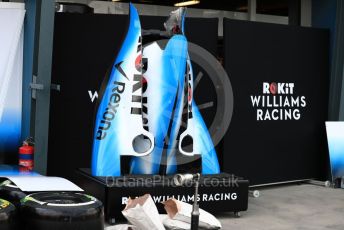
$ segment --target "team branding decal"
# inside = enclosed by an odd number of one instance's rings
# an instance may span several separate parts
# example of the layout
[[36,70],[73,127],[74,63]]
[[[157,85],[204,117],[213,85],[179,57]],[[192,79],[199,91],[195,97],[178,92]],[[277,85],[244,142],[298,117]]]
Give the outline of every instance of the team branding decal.
[[[198,203],[199,202],[209,202],[228,201],[234,201],[238,199],[238,194],[236,193],[211,193],[209,194],[205,193],[203,194],[199,194],[197,198]],[[152,195],[152,198],[155,203],[161,203],[173,198],[182,202],[194,202],[194,195],[170,195],[172,196],[164,195],[156,196]],[[122,205],[126,205],[129,199],[129,197],[122,197]]]
[[[142,37],[140,36],[138,41],[137,50],[137,56],[135,60],[135,68],[138,72],[133,75],[132,96],[132,102],[133,102],[131,109],[131,115],[142,115],[142,111],[147,114],[147,108],[143,102],[141,107],[141,102],[147,101],[147,98],[142,98],[141,89],[142,91],[142,82],[143,78],[141,73],[144,70],[142,62]],[[114,118],[120,103],[121,98],[120,94],[122,94],[125,90],[125,82],[114,81],[113,84],[112,93],[109,99],[108,105],[103,114],[102,120],[100,122],[96,135],[96,140],[102,140],[106,138],[106,132],[111,126],[111,122]],[[123,77],[130,81],[127,75],[121,66],[123,62],[119,62],[115,67]],[[140,106],[136,107],[133,103],[139,104]],[[146,123],[149,122],[145,119]]]
[[301,95],[296,95],[296,87],[295,83],[278,83],[274,82],[270,83],[266,82],[263,82],[262,87],[262,95],[251,95],[250,97],[253,108],[256,109],[256,117],[257,121],[283,121],[292,120],[296,121],[302,119],[302,111],[307,105],[306,97]]
[[102,140],[106,138],[107,131],[111,126],[111,122],[115,117],[115,115],[119,106],[121,98],[120,95],[124,92],[125,88],[125,83],[116,81],[115,80],[113,84],[114,88],[113,87],[112,92],[108,105],[103,114],[102,120],[100,122],[96,135],[96,139],[98,140]]

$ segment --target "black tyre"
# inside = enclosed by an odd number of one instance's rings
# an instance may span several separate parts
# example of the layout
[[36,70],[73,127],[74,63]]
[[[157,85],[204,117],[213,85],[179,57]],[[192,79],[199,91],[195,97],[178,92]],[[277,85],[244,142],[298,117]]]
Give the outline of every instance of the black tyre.
[[10,202],[15,205],[18,210],[19,208],[21,199],[22,199],[28,194],[26,194],[22,191],[14,184],[9,180],[4,180],[0,185],[0,197]]
[[15,206],[8,201],[1,199],[0,200],[0,229],[3,230],[17,230],[17,219],[16,210]]
[[43,192],[41,193],[37,193],[26,196],[21,202],[21,216],[25,225],[24,229],[31,230],[104,230],[104,215],[103,206],[101,202],[95,198],[81,193],[57,192]]

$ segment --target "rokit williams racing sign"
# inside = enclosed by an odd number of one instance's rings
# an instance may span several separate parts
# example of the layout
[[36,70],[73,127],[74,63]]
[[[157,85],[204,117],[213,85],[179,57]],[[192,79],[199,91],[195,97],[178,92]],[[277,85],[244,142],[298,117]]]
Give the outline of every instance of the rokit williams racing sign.
[[[209,193],[199,194],[197,198],[198,203],[199,202],[208,202],[227,201],[234,201],[238,199],[238,194],[235,192],[231,193],[229,192],[227,193]],[[194,195],[170,195],[172,196],[164,195],[152,195],[152,198],[155,203],[159,203],[167,201],[169,199],[176,199],[183,202],[187,202],[189,203],[194,202]],[[129,197],[122,197],[122,205],[126,205],[129,199]]]
[[302,112],[307,105],[306,97],[302,95],[295,94],[295,90],[297,86],[293,83],[278,83],[274,82],[270,83],[266,82],[263,82],[262,87],[262,95],[251,95],[250,97],[252,105],[256,112],[256,117],[257,121],[273,121],[300,120],[302,117]]

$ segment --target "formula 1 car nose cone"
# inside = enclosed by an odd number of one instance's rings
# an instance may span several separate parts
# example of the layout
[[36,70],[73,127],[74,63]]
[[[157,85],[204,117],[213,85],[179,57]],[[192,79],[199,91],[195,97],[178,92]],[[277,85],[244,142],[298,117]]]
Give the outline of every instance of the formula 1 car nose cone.
[[[142,107],[143,73],[142,46],[141,27],[137,10],[130,3],[130,11],[128,31],[116,60],[113,64],[109,78],[105,80],[106,84],[106,88],[101,91],[102,97],[98,109],[95,124],[92,159],[92,174],[96,176],[119,176],[121,172],[121,167],[120,160],[121,156],[135,156],[139,157],[148,155],[154,150],[154,136],[144,128],[142,113],[146,110]],[[138,142],[144,143],[144,147],[139,149],[133,145]]]

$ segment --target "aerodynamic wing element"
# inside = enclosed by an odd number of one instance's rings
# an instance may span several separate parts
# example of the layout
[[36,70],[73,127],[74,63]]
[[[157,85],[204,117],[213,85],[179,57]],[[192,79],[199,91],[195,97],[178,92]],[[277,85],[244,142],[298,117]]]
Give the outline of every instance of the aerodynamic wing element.
[[162,49],[162,45],[157,42],[153,42],[144,48],[144,58],[146,58],[147,66],[147,70],[144,74],[147,84],[143,94],[146,98],[147,106],[147,113],[144,114],[146,125],[146,129],[153,133],[155,137],[155,147],[152,154],[142,157],[133,157],[131,172],[135,174],[154,174],[159,173],[163,151],[166,151],[166,143],[169,139],[172,123],[171,117],[176,112],[178,96],[182,96],[181,91],[178,95],[180,84],[179,86],[180,76],[184,74],[187,54],[187,42],[184,36],[180,35],[174,35],[167,43],[164,49]]
[[[174,121],[170,136],[169,148],[167,156],[167,174],[176,173],[177,165],[176,154],[181,154],[187,156],[193,156],[197,154],[200,154],[202,158],[202,174],[215,174],[220,172],[219,164],[216,152],[210,135],[196,104],[193,99],[193,73],[191,61],[189,56],[187,53],[186,66],[186,72],[185,76],[179,75],[179,85],[185,90],[180,90],[177,96],[178,98],[176,110],[174,113]],[[166,30],[169,34],[180,33],[184,35],[184,24],[186,12],[186,8],[179,8],[178,10],[171,12],[170,17],[164,25]],[[187,120],[183,120],[182,112],[184,103],[186,103]],[[184,139],[188,146],[192,146],[192,149],[189,148],[183,149]],[[182,131],[181,126],[186,124],[186,130]]]
[[[187,122],[186,120],[187,127],[186,130],[180,135],[179,142],[179,152],[184,155],[189,156],[193,156],[196,154],[200,154],[200,152],[195,149],[193,145],[194,140],[195,128],[195,123],[193,117],[193,110],[192,112],[193,104],[193,75],[190,58],[188,56],[187,63],[187,69],[185,77],[186,101]],[[183,142],[187,137],[189,139],[188,144],[192,146],[192,150],[187,150],[183,148]]]
[[193,118],[194,122],[193,145],[194,150],[197,154],[201,154],[202,158],[202,174],[216,174],[220,173],[220,167],[218,159],[212,139],[210,135],[207,127],[197,106],[193,100],[192,104]]
[[[179,152],[184,155],[189,156],[193,156],[196,154],[201,154],[202,160],[202,174],[215,174],[220,173],[220,169],[218,160],[216,152],[213,143],[206,125],[196,104],[193,99],[193,73],[192,66],[189,56],[187,60],[186,85],[186,94],[187,98],[185,98],[187,102],[187,121],[186,123],[187,127],[185,131],[180,135],[179,140]],[[189,149],[184,150],[183,145],[183,141],[188,137],[188,144],[193,146],[190,152]]]
[[112,68],[107,85],[98,108],[95,124],[92,159],[92,174],[96,176],[119,176],[121,172],[121,165],[120,161],[121,155],[136,156],[144,156],[149,154],[153,151],[154,145],[154,137],[151,133],[144,129],[142,115],[143,110],[142,103],[142,72],[143,68],[142,59],[142,48],[141,27],[138,13],[134,6],[130,3],[130,21],[128,31],[119,53]]

